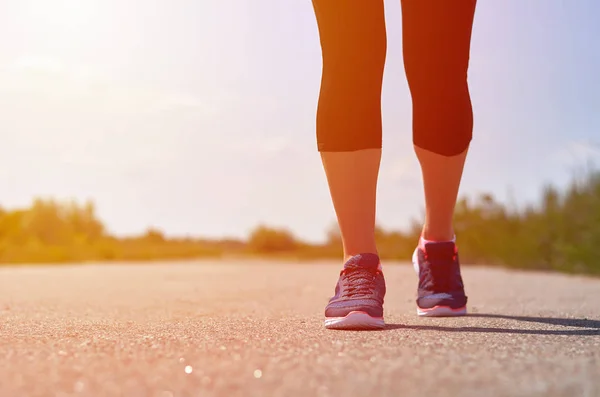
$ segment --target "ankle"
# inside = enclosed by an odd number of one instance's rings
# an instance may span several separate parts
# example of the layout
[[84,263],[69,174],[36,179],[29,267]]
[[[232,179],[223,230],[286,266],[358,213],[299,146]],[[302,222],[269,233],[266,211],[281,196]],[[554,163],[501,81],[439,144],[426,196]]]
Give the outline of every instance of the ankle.
[[448,230],[434,230],[423,228],[421,235],[421,239],[428,241],[438,242],[451,241],[455,241],[456,237],[454,232],[452,229]]
[[358,255],[365,254],[373,254],[379,256],[379,253],[376,251],[378,250],[373,250],[369,251],[364,251],[358,252],[344,253],[344,262],[346,262],[352,258]]
[[351,244],[343,244],[344,259],[347,260],[354,256],[362,254],[372,254],[379,255],[376,243],[373,239],[365,240],[354,242],[349,243]]

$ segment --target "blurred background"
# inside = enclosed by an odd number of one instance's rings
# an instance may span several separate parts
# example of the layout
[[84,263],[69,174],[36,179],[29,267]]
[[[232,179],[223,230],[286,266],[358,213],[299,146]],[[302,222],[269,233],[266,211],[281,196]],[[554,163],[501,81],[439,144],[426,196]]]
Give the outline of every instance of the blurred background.
[[[0,4],[0,263],[41,263],[244,256],[342,259],[334,213],[315,143],[315,115],[321,75],[321,55],[316,22],[310,0],[210,1],[174,0],[3,0]],[[596,164],[600,158],[600,25],[596,24],[600,3],[592,0],[565,1],[559,0],[531,1],[480,1],[476,11],[471,54],[470,83],[476,126],[456,212],[456,228],[463,262],[600,275],[600,176]],[[378,238],[383,259],[409,260],[418,236],[423,210],[421,175],[412,147],[410,98],[402,62],[400,1],[386,1],[388,51],[383,94],[384,150],[378,196]]]

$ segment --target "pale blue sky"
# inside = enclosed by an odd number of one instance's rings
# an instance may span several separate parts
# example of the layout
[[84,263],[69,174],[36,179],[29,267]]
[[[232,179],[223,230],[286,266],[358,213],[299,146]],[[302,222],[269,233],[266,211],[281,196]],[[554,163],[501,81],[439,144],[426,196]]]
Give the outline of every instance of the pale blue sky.
[[[152,224],[172,235],[229,236],[243,237],[259,223],[288,227],[300,237],[316,242],[335,218],[315,143],[315,112],[322,69],[317,29],[310,0],[210,1],[174,0],[5,0],[0,3],[0,206],[11,208],[28,205],[35,196],[95,200],[99,214],[111,231],[120,234],[139,233]],[[476,13],[471,56],[470,82],[475,112],[474,138],[461,192],[469,197],[486,190],[505,201],[509,186],[518,202],[535,201],[545,181],[563,185],[569,180],[572,167],[600,157],[599,150],[588,143],[600,140],[600,27],[597,23],[600,5],[596,0],[505,0],[480,2]],[[384,228],[403,229],[422,209],[422,184],[411,141],[411,104],[402,64],[400,0],[386,1],[388,52],[383,94],[384,152],[379,190],[378,220]]]

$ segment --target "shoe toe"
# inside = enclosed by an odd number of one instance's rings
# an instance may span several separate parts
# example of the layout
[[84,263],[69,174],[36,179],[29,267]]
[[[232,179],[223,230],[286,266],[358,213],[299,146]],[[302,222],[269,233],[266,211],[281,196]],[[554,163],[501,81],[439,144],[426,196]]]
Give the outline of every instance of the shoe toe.
[[349,300],[333,302],[326,306],[325,317],[343,317],[354,311],[359,311],[364,312],[373,317],[383,317],[383,309],[377,301],[368,299],[358,299],[354,300]]
[[427,309],[432,308],[438,306],[444,306],[456,309],[466,306],[467,297],[462,294],[437,293],[417,298],[417,303],[420,308]]

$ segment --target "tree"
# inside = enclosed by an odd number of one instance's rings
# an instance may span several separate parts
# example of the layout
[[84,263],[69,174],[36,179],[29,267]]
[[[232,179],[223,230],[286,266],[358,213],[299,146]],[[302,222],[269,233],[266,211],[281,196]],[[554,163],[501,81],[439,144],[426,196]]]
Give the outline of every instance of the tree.
[[293,236],[289,231],[282,229],[276,229],[267,227],[261,225],[252,232],[248,241],[248,247],[252,252],[263,253],[270,253],[291,251],[297,248],[298,244]]

